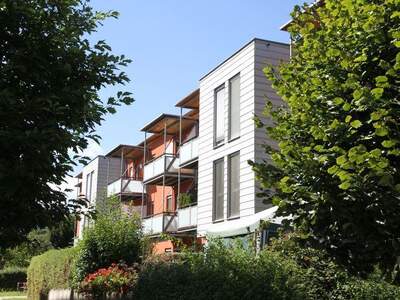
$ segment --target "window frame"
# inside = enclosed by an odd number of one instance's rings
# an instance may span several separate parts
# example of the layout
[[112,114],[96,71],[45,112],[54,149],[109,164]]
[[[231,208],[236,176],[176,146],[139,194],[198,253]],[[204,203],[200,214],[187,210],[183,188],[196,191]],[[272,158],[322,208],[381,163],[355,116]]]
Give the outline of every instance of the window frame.
[[[225,165],[224,159],[223,157],[221,158],[213,161],[213,187],[212,216],[212,221],[215,222],[219,222],[224,220],[224,204],[225,196],[224,198],[225,188],[225,182],[224,184],[225,176],[225,169],[224,171]],[[222,203],[222,218],[216,218],[217,196],[217,189],[216,191],[217,184],[216,175],[217,171],[216,167],[218,163],[222,163],[222,176],[221,181],[222,179],[222,196],[223,194]]]
[[214,106],[213,113],[214,114],[213,119],[213,142],[214,148],[220,147],[221,146],[225,144],[225,96],[223,99],[223,112],[222,116],[223,120],[223,138],[221,141],[217,141],[217,93],[223,90],[225,91],[225,82],[214,89],[214,98],[213,102]]
[[[241,88],[240,90],[241,82],[241,76],[240,72],[235,75],[229,79],[229,84],[228,89],[229,87],[228,112],[228,142],[230,142],[240,138],[240,108]],[[239,80],[239,117],[238,123],[239,125],[239,131],[237,136],[233,137],[232,136],[232,80],[238,78]]]
[[[229,154],[228,157],[227,168],[228,166],[227,173],[227,218],[230,219],[235,219],[240,218],[240,151],[236,151],[236,152]],[[232,215],[231,212],[231,200],[232,194],[231,190],[232,182],[232,171],[231,173],[232,158],[234,157],[237,156],[239,160],[239,170],[238,174],[239,178],[238,177],[239,185],[238,189],[239,191],[239,200],[238,198],[239,204],[239,208],[237,214]]]

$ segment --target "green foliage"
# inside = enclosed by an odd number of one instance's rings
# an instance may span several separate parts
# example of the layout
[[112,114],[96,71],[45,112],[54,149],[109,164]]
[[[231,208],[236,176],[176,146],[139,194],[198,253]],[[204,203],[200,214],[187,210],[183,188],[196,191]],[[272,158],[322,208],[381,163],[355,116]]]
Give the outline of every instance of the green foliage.
[[277,108],[268,103],[265,114],[273,118],[276,126],[265,126],[269,136],[279,143],[279,150],[266,148],[273,161],[252,165],[263,189],[262,196],[279,206],[278,215],[286,217],[291,216],[290,223],[298,229],[303,231],[313,243],[325,249],[339,262],[354,273],[366,276],[378,263],[387,276],[397,277],[398,263],[400,255],[400,200],[400,132],[399,128],[400,36],[400,2],[393,0],[368,1],[364,0],[326,0],[322,6],[296,8],[293,14],[294,20],[289,29],[294,42],[292,59],[277,70],[268,67],[264,72],[286,104],[286,108]]
[[47,229],[35,229],[30,232],[27,237],[27,242],[24,242],[12,248],[8,248],[3,251],[4,253],[1,259],[1,265],[6,268],[9,267],[28,267],[32,257],[40,254],[48,250],[53,248],[51,241],[51,234],[50,230],[46,228]]
[[11,268],[7,268],[0,270],[0,291],[3,290],[16,290],[18,281],[19,282],[26,282],[27,276],[26,268],[14,267],[9,267]]
[[400,298],[400,288],[383,281],[378,271],[374,275],[367,279],[362,279],[357,277],[351,276],[331,258],[327,252],[323,250],[319,250],[309,247],[303,236],[292,233],[273,240],[267,251],[277,253],[282,261],[289,260],[294,262],[297,267],[297,271],[292,274],[297,278],[293,280],[299,283],[297,287],[304,291],[305,295],[305,299],[331,300],[332,299],[362,299],[366,300],[373,299],[390,299],[394,300]]
[[32,258],[28,271],[27,284],[28,282],[28,299],[33,300],[37,300],[42,299],[43,296],[47,295],[50,289],[61,289],[70,287],[71,267],[73,263],[77,250],[76,248],[64,248],[66,249],[54,250],[50,250],[39,256]]
[[179,207],[183,208],[188,206],[194,203],[194,198],[191,194],[185,193],[181,193],[178,199]]
[[60,185],[77,162],[86,162],[87,158],[74,155],[87,147],[90,140],[99,141],[99,136],[95,134],[95,129],[108,113],[115,113],[116,107],[133,102],[129,92],[118,92],[116,96],[101,100],[99,96],[99,90],[109,85],[124,85],[130,80],[122,70],[131,60],[112,54],[111,49],[105,41],[89,42],[89,35],[94,32],[104,19],[109,17],[116,18],[118,14],[114,12],[96,12],[88,5],[88,1],[72,0],[46,1],[0,0],[0,89],[0,192],[0,233],[1,247],[11,247],[20,243],[31,229],[38,227],[42,228],[55,224],[64,218],[71,209],[79,209],[83,201],[67,201],[63,192],[54,190],[52,186]]
[[118,199],[115,197],[104,202],[108,204],[102,207],[97,216],[94,226],[85,230],[83,237],[77,246],[78,250],[77,257],[73,272],[73,282],[75,287],[78,287],[87,274],[92,273],[101,268],[108,267],[113,263],[123,262],[129,265],[140,261],[140,257],[142,254],[143,246],[141,226],[140,218],[136,215],[130,216],[121,210]]
[[149,295],[154,299],[304,299],[302,292],[296,288],[296,283],[290,279],[290,274],[296,266],[290,262],[280,262],[272,252],[263,252],[260,256],[256,256],[242,248],[228,248],[220,242],[210,243],[206,253],[186,253],[179,257],[150,259],[145,262],[140,273],[135,294],[137,299],[149,299]]

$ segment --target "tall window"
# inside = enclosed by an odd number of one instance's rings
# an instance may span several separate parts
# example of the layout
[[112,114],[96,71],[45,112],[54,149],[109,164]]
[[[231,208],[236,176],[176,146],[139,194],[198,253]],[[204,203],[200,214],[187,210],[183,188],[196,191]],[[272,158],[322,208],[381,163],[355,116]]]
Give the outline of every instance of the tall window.
[[230,79],[229,84],[229,139],[233,139],[240,136],[240,74],[239,74]]
[[220,159],[214,162],[213,179],[213,220],[220,220],[224,218],[224,163],[223,159]]
[[225,129],[224,122],[224,100],[225,90],[223,85],[215,90],[214,101],[214,143],[215,145],[219,145],[223,143],[225,137],[224,133]]
[[167,201],[167,210],[168,212],[172,212],[173,210],[173,199],[172,195],[168,195],[166,199]]
[[87,173],[86,180],[86,198],[90,201],[92,201],[92,187],[93,175],[94,171],[93,171],[88,174]]
[[228,157],[228,217],[234,217],[239,216],[240,210],[240,157],[239,152],[233,154]]

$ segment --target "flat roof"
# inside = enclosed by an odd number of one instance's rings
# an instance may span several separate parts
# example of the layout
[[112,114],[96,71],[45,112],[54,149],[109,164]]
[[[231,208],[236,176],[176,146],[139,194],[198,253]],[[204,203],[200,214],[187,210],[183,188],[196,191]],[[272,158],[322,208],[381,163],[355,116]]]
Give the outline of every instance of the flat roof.
[[288,46],[290,45],[287,43],[280,42],[263,39],[257,38],[253,38],[252,40],[247,43],[238,50],[231,55],[211,70],[206,74],[199,79],[200,81],[212,73],[229,60],[245,48],[252,43],[258,41],[269,43],[271,43]]
[[164,132],[164,128],[166,127],[166,131],[167,135],[174,135],[179,133],[180,126],[179,121],[182,120],[181,126],[183,130],[187,128],[197,121],[198,117],[194,114],[186,114],[180,118],[180,116],[167,114],[162,114],[152,121],[140,130],[148,133],[152,133],[156,135]]
[[198,109],[199,107],[199,99],[200,89],[196,89],[177,103],[175,106],[178,107],[192,109]]
[[107,152],[106,157],[122,157],[122,153],[125,158],[135,158],[142,155],[143,153],[143,147],[141,146],[128,145],[124,144],[120,144],[113,149],[108,153]]

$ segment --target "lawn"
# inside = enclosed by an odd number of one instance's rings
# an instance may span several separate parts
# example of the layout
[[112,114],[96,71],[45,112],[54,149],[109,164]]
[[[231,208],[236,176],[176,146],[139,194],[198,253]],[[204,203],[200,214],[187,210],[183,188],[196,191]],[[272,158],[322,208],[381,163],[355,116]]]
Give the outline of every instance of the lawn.
[[[26,292],[16,291],[0,291],[0,300],[4,299],[11,300],[15,300],[26,299],[26,297]],[[21,298],[24,297],[25,297],[25,298]],[[13,297],[14,296],[16,297]]]

